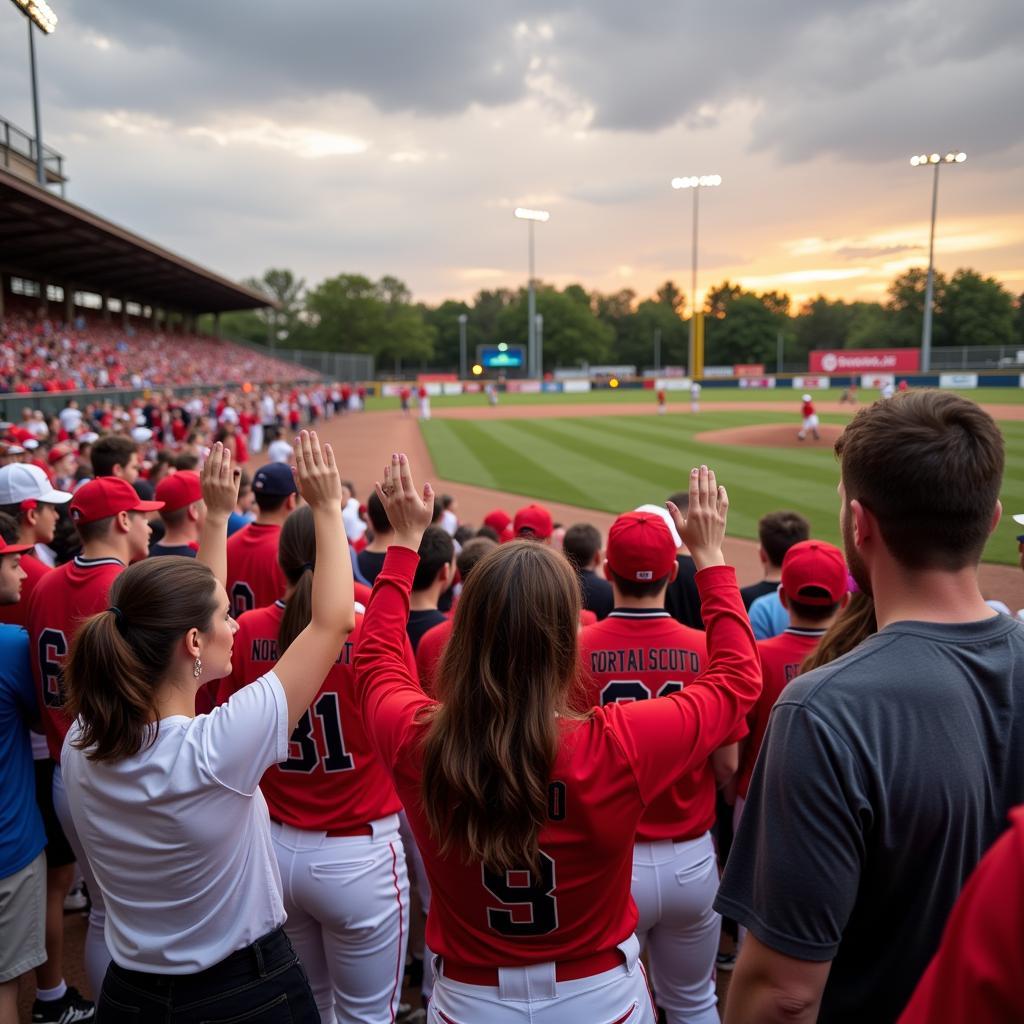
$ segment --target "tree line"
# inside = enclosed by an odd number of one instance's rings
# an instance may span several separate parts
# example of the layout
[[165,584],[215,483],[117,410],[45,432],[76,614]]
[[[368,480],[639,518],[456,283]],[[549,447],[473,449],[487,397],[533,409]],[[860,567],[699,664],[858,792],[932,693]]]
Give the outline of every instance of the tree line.
[[[387,275],[375,281],[361,274],[340,274],[309,287],[289,269],[268,269],[261,278],[245,281],[277,302],[277,310],[224,314],[221,328],[227,336],[288,348],[373,354],[380,372],[459,367],[460,317],[465,316],[470,364],[478,344],[527,344],[527,293],[525,288],[481,290],[468,302],[450,299],[435,306],[415,302],[405,282]],[[846,301],[819,296],[795,308],[791,296],[775,291],[757,293],[727,280],[707,292],[705,364],[763,363],[774,369],[780,342],[786,364],[801,366],[812,349],[916,347],[920,342],[927,271],[914,268],[893,279],[882,302]],[[536,306],[543,319],[544,369],[607,364],[653,367],[658,346],[661,366],[686,365],[689,329],[686,297],[672,281],[666,281],[652,296],[642,297],[630,288],[604,294],[574,283],[560,289],[542,282],[537,285]],[[1024,346],[1024,294],[1015,297],[997,280],[964,267],[948,278],[936,272],[934,288],[933,346]]]

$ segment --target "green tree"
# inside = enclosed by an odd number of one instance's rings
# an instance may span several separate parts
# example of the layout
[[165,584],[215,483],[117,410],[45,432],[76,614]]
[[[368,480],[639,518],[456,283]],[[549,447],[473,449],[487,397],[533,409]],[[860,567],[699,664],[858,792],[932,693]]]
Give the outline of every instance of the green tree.
[[[537,289],[536,308],[543,318],[543,364],[545,370],[576,366],[582,363],[603,363],[610,357],[615,331],[600,321],[587,304],[583,305],[578,298],[549,286]],[[524,288],[518,294],[517,298],[501,312],[498,321],[499,332],[502,340],[526,346],[527,336],[527,293]]]
[[774,366],[776,358],[779,332],[783,331],[784,343],[791,330],[786,318],[768,308],[758,295],[746,292],[728,302],[726,315],[721,320],[707,323],[706,330],[705,365],[723,365],[741,363],[763,363]]
[[589,309],[592,308],[592,297],[580,283],[574,283],[567,286],[563,289],[563,294]]
[[517,293],[510,289],[500,288],[493,290],[481,290],[474,298],[472,305],[472,323],[480,341],[487,343],[496,343],[503,339],[499,335],[499,320],[505,309],[517,300]]
[[600,320],[617,330],[620,323],[633,314],[636,303],[636,292],[632,289],[627,288],[611,294],[594,293],[592,300],[594,311]]
[[[916,346],[920,344],[922,330],[927,278],[927,269],[911,268],[895,279],[890,285],[888,291],[889,297],[885,307],[889,315],[889,346]],[[933,292],[933,344],[945,344],[945,327],[942,317],[946,284],[944,276],[937,270],[934,275]]]
[[656,331],[660,331],[661,365],[686,365],[688,345],[688,327],[668,304],[651,298],[640,303],[635,312],[618,322],[612,356],[612,362],[635,365],[640,369],[654,366],[654,340]]
[[459,366],[460,350],[460,332],[459,317],[464,314],[467,318],[467,355],[470,367],[474,361],[476,346],[481,341],[481,335],[471,308],[467,303],[454,300],[446,300],[437,307],[430,309],[421,306],[425,322],[437,330],[434,357],[435,364],[439,367],[455,369]]
[[677,317],[681,317],[685,314],[686,302],[685,295],[678,288],[673,281],[667,280],[657,290],[654,297],[657,302],[664,305],[674,312]]
[[853,307],[840,300],[832,300],[820,295],[804,303],[793,323],[794,335],[793,355],[802,357],[814,349],[834,349],[846,347],[847,339],[854,315]]
[[851,320],[847,334],[845,347],[853,349],[888,348],[901,343],[895,340],[892,331],[893,314],[878,303],[858,302],[851,307]]
[[1000,346],[1013,344],[1014,332],[1014,308],[1012,295],[994,277],[985,277],[970,269],[958,269],[945,287],[942,318],[948,344],[960,346]]
[[705,313],[713,317],[717,318],[726,317],[730,303],[745,293],[743,288],[739,285],[726,280],[720,285],[713,287],[706,293],[704,309]]
[[1015,329],[1015,336],[1016,344],[1024,346],[1024,292],[1017,299],[1015,306],[1015,313],[1014,317]]

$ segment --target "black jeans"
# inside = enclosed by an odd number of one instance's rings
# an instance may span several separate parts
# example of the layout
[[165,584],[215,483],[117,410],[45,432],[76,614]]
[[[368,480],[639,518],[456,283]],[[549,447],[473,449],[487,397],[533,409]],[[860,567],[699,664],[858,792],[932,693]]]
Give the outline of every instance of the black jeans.
[[111,963],[106,973],[97,1007],[97,1021],[103,1024],[233,1024],[252,1021],[267,1024],[319,1024],[319,1015],[306,973],[283,929],[279,928],[206,970],[193,975],[160,975],[125,969]]

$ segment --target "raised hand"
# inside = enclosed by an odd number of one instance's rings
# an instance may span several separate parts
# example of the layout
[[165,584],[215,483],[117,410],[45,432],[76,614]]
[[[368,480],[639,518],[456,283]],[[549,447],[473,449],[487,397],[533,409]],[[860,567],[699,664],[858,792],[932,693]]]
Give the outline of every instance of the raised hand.
[[304,430],[294,440],[295,474],[300,495],[314,511],[332,507],[341,509],[342,487],[332,447],[327,443],[321,448],[317,433]]
[[393,454],[391,462],[384,470],[384,482],[375,482],[376,491],[384,506],[391,524],[395,531],[395,544],[417,550],[424,531],[430,525],[433,513],[434,494],[430,484],[426,482],[421,494],[414,483],[408,457],[404,454]]
[[218,441],[213,447],[202,468],[200,476],[203,499],[206,506],[207,516],[227,518],[234,510],[237,502],[241,472],[237,467],[233,466],[230,451]]
[[675,523],[678,532],[691,554],[698,570],[713,565],[725,564],[722,546],[725,534],[728,506],[728,497],[725,487],[717,485],[714,471],[703,465],[699,468],[692,468],[689,483],[689,506],[685,518],[673,502],[666,503]]

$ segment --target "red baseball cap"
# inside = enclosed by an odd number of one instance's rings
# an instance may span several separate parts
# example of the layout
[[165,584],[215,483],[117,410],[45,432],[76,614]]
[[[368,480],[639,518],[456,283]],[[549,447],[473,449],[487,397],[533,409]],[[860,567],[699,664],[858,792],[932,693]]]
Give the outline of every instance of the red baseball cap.
[[156,500],[163,503],[163,511],[172,512],[186,507],[202,499],[202,491],[199,473],[194,471],[187,470],[176,472],[163,478],[156,487],[155,496]]
[[0,557],[8,555],[21,554],[33,550],[34,545],[30,544],[8,544],[0,538]]
[[513,533],[517,537],[531,534],[539,539],[545,539],[551,536],[553,529],[553,521],[548,509],[534,503],[516,511],[513,523]]
[[[781,577],[783,590],[789,598],[808,605],[825,606],[838,603],[848,591],[848,571],[842,551],[834,545],[814,540],[807,540],[793,545],[786,553],[783,560]],[[806,593],[807,590],[825,592],[821,593]]]
[[618,517],[609,531],[606,549],[606,558],[609,566],[615,574],[625,580],[640,582],[652,582],[668,576],[676,562],[677,546],[663,518],[658,514],[633,510]]
[[499,541],[503,543],[514,538],[512,527],[512,518],[501,508],[490,511],[484,518],[483,523],[495,531],[499,536]]
[[70,446],[63,444],[58,444],[51,449],[48,455],[48,461],[51,466],[55,465],[59,461],[69,455],[75,454],[75,450]]
[[132,486],[122,478],[110,476],[95,478],[79,488],[70,504],[70,514],[73,522],[82,524],[94,522],[113,516],[123,511],[148,513],[162,509],[165,504],[161,501],[142,501]]

